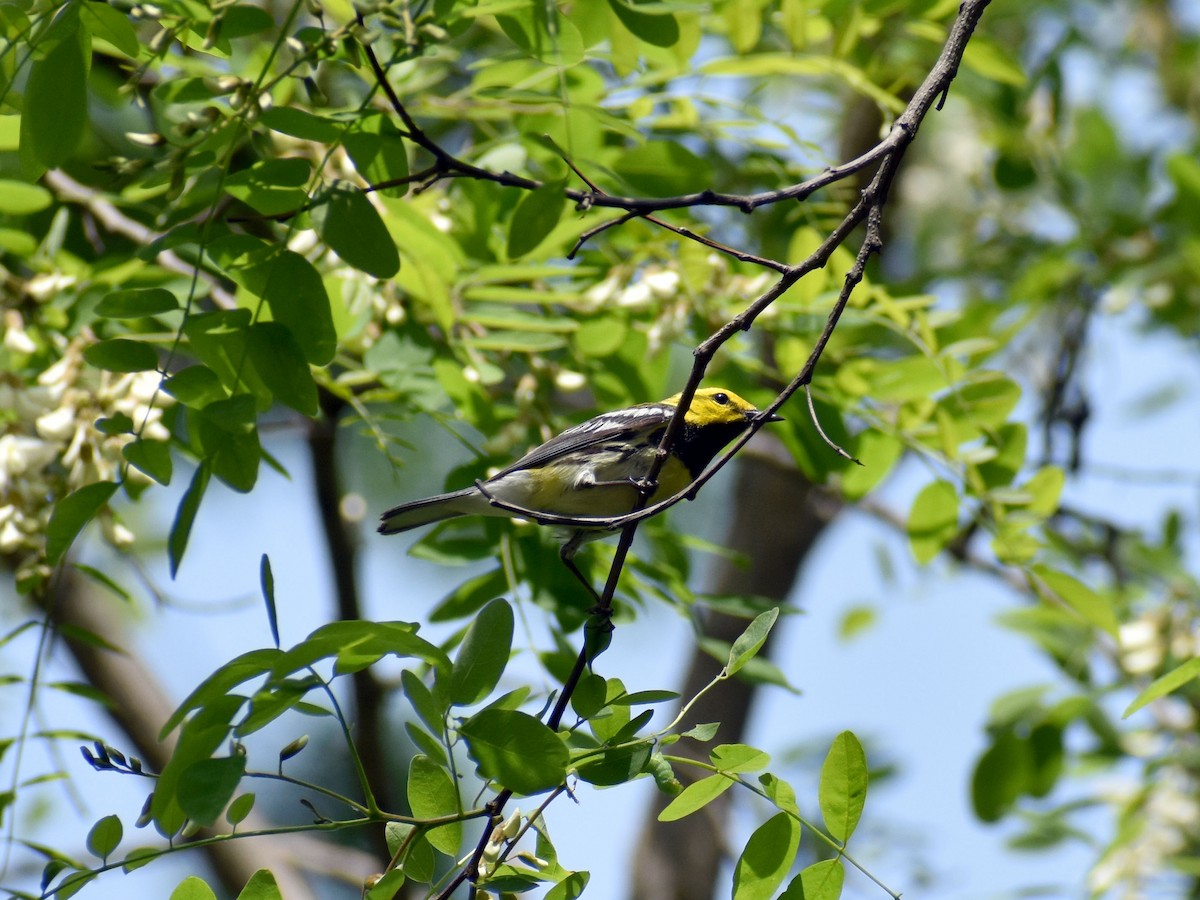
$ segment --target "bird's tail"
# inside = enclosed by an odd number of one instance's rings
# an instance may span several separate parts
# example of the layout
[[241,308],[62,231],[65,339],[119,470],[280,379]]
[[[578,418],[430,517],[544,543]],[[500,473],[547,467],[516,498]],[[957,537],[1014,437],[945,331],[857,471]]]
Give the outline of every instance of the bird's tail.
[[378,531],[383,534],[394,534],[454,517],[485,512],[490,506],[479,490],[473,486],[462,490],[398,505],[383,513]]

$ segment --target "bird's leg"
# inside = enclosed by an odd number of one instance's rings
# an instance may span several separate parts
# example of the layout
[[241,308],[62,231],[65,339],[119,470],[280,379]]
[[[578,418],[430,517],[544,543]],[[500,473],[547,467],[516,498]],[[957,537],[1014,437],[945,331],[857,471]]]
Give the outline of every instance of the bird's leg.
[[594,659],[606,650],[610,643],[613,626],[611,621],[612,611],[611,605],[605,605],[600,595],[572,560],[583,539],[581,532],[565,544],[560,551],[560,557],[565,565],[588,591],[596,601],[584,626],[587,663],[590,671]]
[[581,542],[578,537],[573,537],[560,548],[560,558],[564,565],[587,590],[595,602],[595,609],[599,610],[601,606],[601,597],[589,580],[572,560]]

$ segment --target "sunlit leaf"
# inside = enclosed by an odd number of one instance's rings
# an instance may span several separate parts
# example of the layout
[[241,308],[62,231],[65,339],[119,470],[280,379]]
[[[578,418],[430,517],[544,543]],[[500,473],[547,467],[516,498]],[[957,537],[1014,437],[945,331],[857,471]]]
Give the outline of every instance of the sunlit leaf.
[[853,732],[845,731],[836,736],[822,767],[819,789],[819,802],[826,827],[832,836],[844,844],[856,829],[864,807],[868,779],[865,752]]

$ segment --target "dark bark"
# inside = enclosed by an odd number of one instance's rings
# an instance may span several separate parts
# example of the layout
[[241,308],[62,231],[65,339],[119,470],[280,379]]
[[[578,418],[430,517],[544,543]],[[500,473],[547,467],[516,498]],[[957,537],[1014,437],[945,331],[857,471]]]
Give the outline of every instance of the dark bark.
[[[321,396],[322,415],[311,422],[308,439],[312,467],[314,491],[335,587],[336,617],[340,620],[359,620],[362,614],[357,583],[357,532],[341,515],[342,492],[337,438],[339,416],[344,402],[324,391]],[[385,690],[371,670],[367,669],[353,674],[355,743],[376,800],[382,808],[394,810],[395,791],[391,789],[389,757],[386,751]]]

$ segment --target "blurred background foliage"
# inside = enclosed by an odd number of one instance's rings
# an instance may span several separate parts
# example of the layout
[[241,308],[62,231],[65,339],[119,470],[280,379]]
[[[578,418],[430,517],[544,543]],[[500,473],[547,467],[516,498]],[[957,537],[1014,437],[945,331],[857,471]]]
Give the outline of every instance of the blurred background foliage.
[[[262,467],[281,468],[272,434],[305,435],[328,553],[339,579],[329,618],[358,618],[354,565],[359,533],[388,502],[433,492],[441,467],[415,459],[424,447],[465,447],[444,487],[463,487],[566,425],[600,412],[674,394],[686,376],[690,351],[771,284],[772,273],[639,218],[590,234],[620,212],[564,197],[587,179],[614,196],[667,197],[707,190],[744,195],[793,185],[874,146],[935,61],[959,4],[942,0],[715,0],[711,3],[349,2],[114,3],[0,3],[0,258],[4,311],[0,457],[0,550],[14,579],[4,627],[12,639],[58,615],[59,565],[107,589],[100,615],[143,595],[141,558],[166,553],[175,572],[214,479],[241,493],[259,491]],[[1140,403],[1145,416],[1195,407],[1191,370],[1200,304],[1199,20],[1186,2],[1004,2],[989,7],[943,108],[925,122],[885,209],[885,250],[853,297],[812,382],[816,419],[863,467],[832,453],[798,401],[777,434],[786,460],[832,504],[856,504],[907,535],[917,563],[948,558],[1007,584],[1014,599],[1002,622],[1042,651],[1060,673],[1056,683],[997,699],[971,791],[980,820],[1021,819],[1027,849],[1086,839],[1096,847],[1085,891],[1200,890],[1197,717],[1197,470],[1161,472],[1153,445],[1137,459],[1114,459],[1088,444],[1089,428],[1108,402],[1093,376],[1107,366],[1095,334],[1113,328],[1167,336],[1172,355]],[[446,564],[485,563],[435,610],[435,618],[466,621],[504,590],[546,609],[553,628],[540,662],[554,680],[572,660],[587,609],[556,564],[554,542],[534,529],[493,521],[446,524],[420,540],[413,553]],[[708,377],[762,405],[802,367],[854,257],[851,245],[805,278],[718,356]],[[800,202],[662,210],[659,218],[756,255],[798,263],[839,223],[863,186],[851,178]],[[650,522],[621,591],[621,618],[657,598],[698,619],[714,609],[749,617],[763,609],[762,597],[705,596],[692,573],[694,556],[722,549],[680,536],[685,514]],[[1123,519],[1094,511],[1087,493],[1096,478],[1164,483],[1176,497]],[[137,504],[162,485],[187,485],[166,536],[139,530]],[[20,719],[48,639],[6,660],[14,722]],[[24,758],[4,795],[8,836],[22,829],[17,797],[57,770],[51,755],[43,771]],[[1100,770],[1132,775],[1131,789],[1065,802],[1062,783]],[[346,497],[359,442],[389,462],[394,479]],[[118,554],[109,568],[75,563],[69,545],[91,520]],[[921,483],[900,509],[875,490],[901,468]],[[1111,811],[1107,835],[1081,833],[1073,816],[1096,804]],[[366,47],[377,53],[410,121],[393,110],[370,67]],[[354,675],[359,708],[393,689]],[[29,729],[4,728],[9,766]],[[77,622],[58,623],[74,641],[96,635]],[[779,684],[783,676],[764,660],[755,677]],[[413,141],[414,121],[444,157]],[[722,496],[714,516],[736,508],[738,492]],[[588,549],[600,574],[612,548]],[[1150,710],[1121,719],[1136,697]],[[541,187],[504,186],[509,173]],[[45,730],[77,743],[63,723]]]

